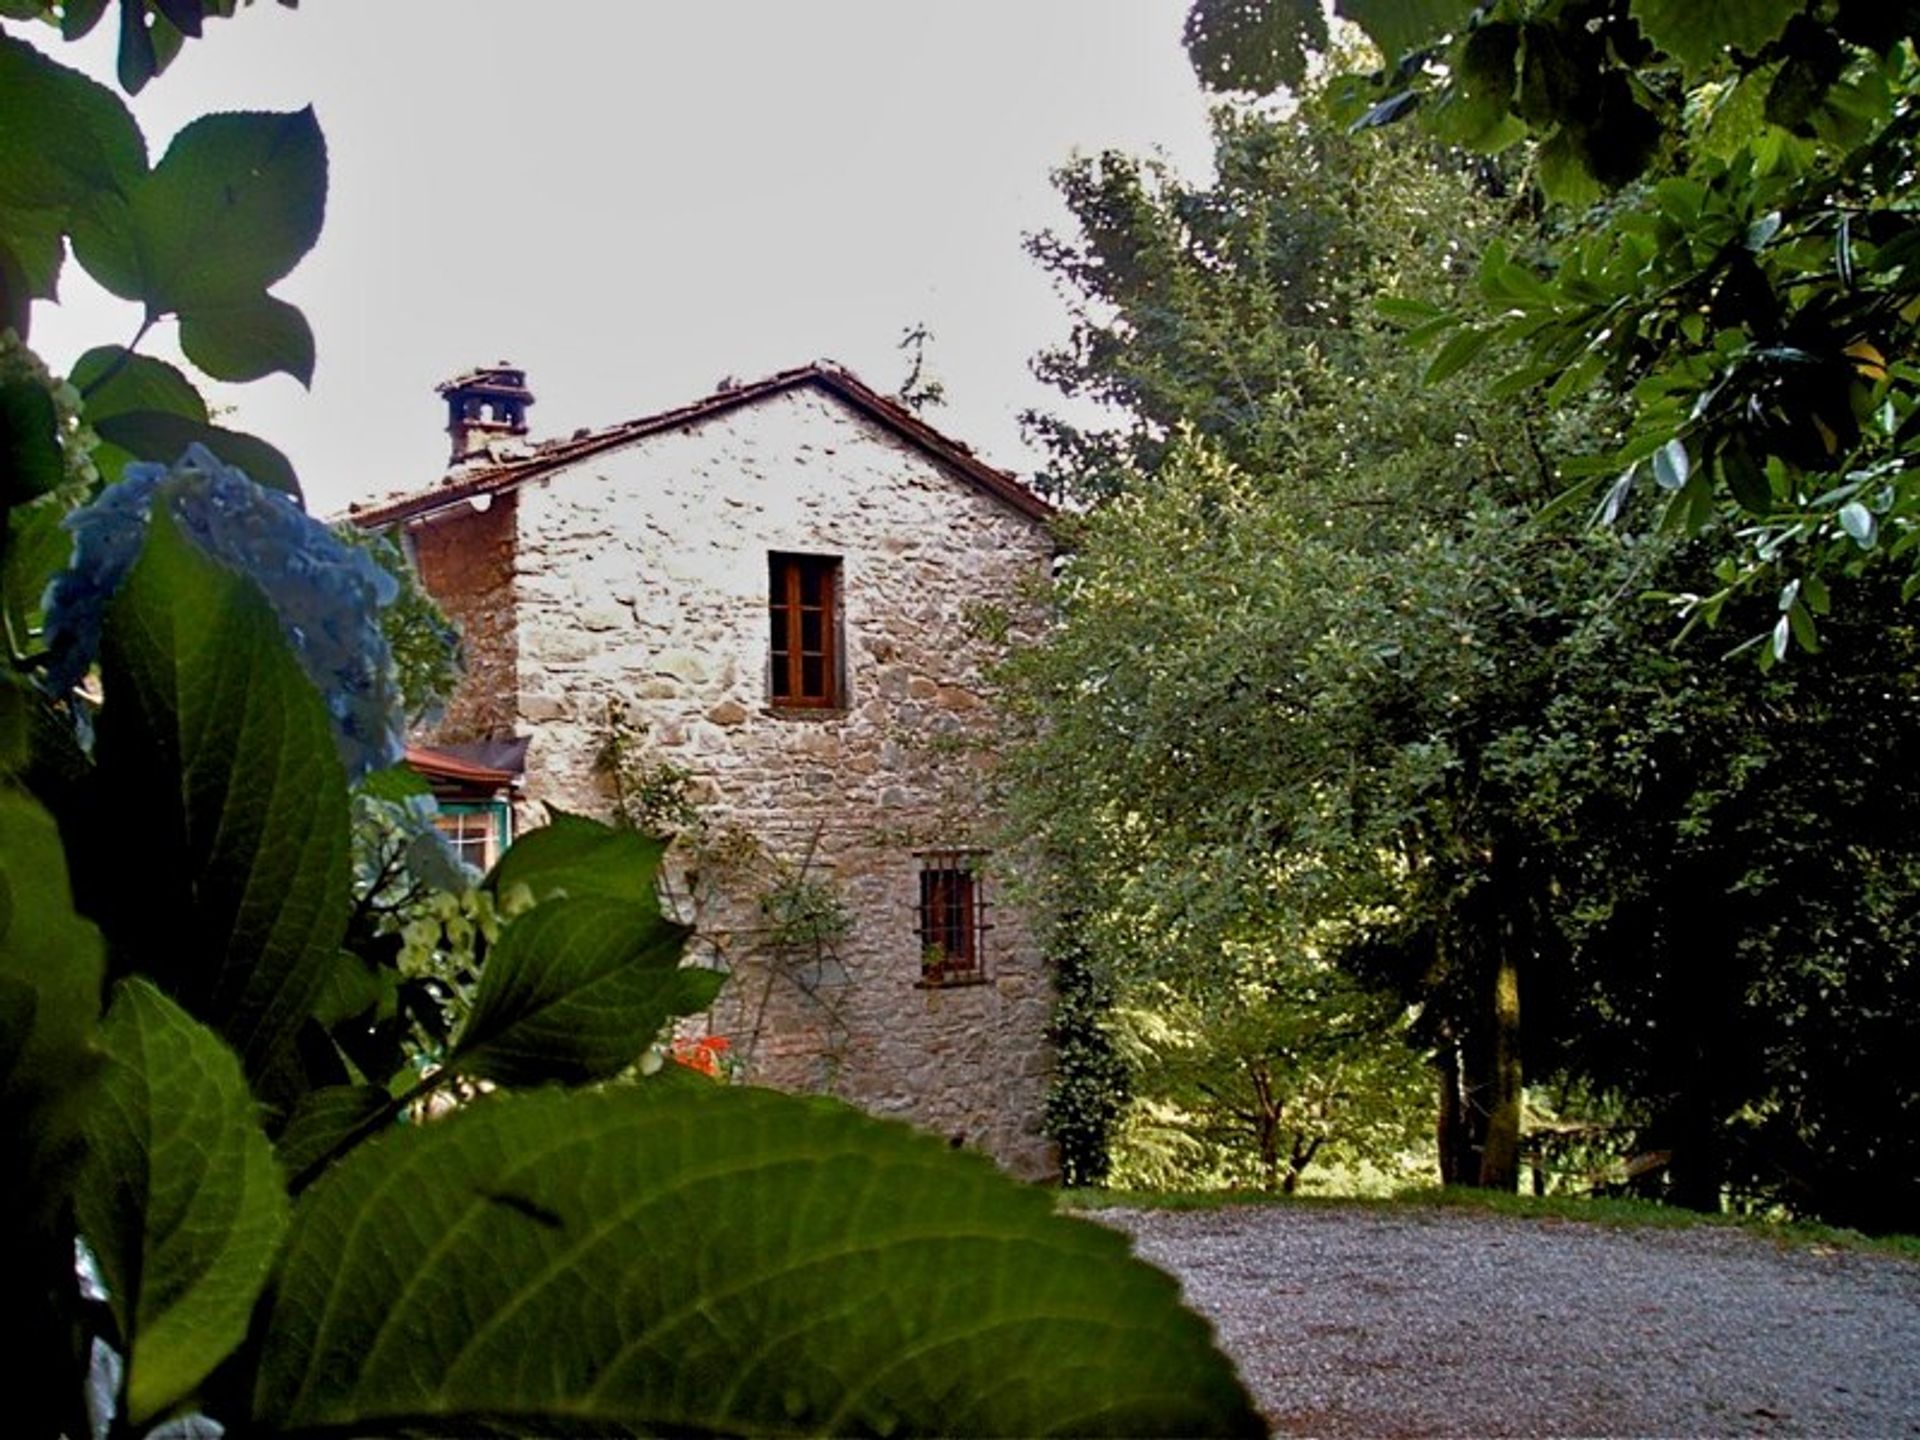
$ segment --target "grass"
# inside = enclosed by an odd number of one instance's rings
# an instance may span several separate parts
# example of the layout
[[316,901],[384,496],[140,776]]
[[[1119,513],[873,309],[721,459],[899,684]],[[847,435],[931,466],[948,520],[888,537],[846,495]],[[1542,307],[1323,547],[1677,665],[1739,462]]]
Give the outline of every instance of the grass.
[[1320,1209],[1465,1210],[1544,1222],[1577,1222],[1619,1228],[1730,1228],[1744,1231],[1786,1248],[1823,1248],[1894,1256],[1920,1263],[1920,1235],[1868,1236],[1856,1231],[1803,1222],[1697,1212],[1644,1200],[1522,1195],[1462,1188],[1420,1187],[1387,1197],[1286,1196],[1264,1191],[1141,1191],[1082,1189],[1057,1191],[1057,1205],[1067,1211],[1103,1208],[1174,1210],[1203,1210],[1272,1205]]

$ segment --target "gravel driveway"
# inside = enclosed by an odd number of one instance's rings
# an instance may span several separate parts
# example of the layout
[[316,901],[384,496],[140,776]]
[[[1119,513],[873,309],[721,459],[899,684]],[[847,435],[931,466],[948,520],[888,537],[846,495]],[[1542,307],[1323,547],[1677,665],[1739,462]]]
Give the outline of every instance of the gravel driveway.
[[1816,1248],[1783,1249],[1758,1236],[1726,1229],[1626,1229],[1442,1210],[1252,1206],[1214,1211],[1102,1211],[1090,1216],[1133,1232],[1140,1254],[1180,1277],[1190,1303],[1210,1318],[1277,1433],[1346,1436],[1487,1435],[1773,1435],[1920,1436],[1920,1263]]

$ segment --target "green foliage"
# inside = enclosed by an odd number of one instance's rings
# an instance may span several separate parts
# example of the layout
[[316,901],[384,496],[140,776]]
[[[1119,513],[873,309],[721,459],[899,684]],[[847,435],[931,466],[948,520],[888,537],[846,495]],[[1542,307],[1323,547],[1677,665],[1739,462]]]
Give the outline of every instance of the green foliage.
[[609,700],[604,725],[594,759],[594,768],[612,787],[615,821],[642,834],[675,836],[698,830],[702,818],[693,797],[693,775],[682,767],[649,755],[629,716],[625,703],[617,698]]
[[[1783,0],[1705,5],[1672,0],[1509,0],[1476,8],[1403,1],[1336,6],[1370,35],[1394,64],[1335,84],[1365,127],[1420,113],[1438,138],[1491,152],[1530,138],[1533,180],[1562,206],[1521,251],[1489,253],[1481,266],[1481,300],[1418,328],[1420,341],[1452,332],[1433,367],[1446,374],[1486,348],[1521,361],[1500,387],[1548,386],[1551,404],[1598,387],[1623,401],[1621,422],[1604,427],[1605,458],[1566,468],[1570,499],[1586,498],[1611,525],[1637,507],[1655,508],[1673,533],[1714,533],[1712,576],[1678,591],[1682,613],[1712,625],[1738,593],[1779,594],[1781,616],[1752,638],[1763,666],[1818,646],[1819,612],[1794,594],[1800,583],[1853,577],[1888,561],[1904,570],[1903,601],[1920,591],[1920,493],[1913,484],[1920,374],[1911,364],[1920,318],[1912,301],[1915,61],[1913,8],[1848,2],[1810,8]],[[1245,9],[1278,17],[1291,12],[1290,0],[1253,0]],[[1193,51],[1203,79],[1220,70],[1210,51]],[[1271,89],[1270,73],[1235,82]],[[1687,458],[1684,477],[1658,457]]]
[[1074,235],[1039,234],[1027,246],[1067,301],[1073,325],[1066,343],[1038,357],[1035,372],[1067,397],[1101,406],[1091,421],[1036,414],[1025,417],[1052,461],[1040,483],[1082,501],[1095,501],[1143,484],[1186,433],[1252,474],[1292,465],[1309,474],[1317,464],[1405,469],[1404,453],[1433,454],[1432,437],[1451,434],[1455,391],[1427,394],[1397,362],[1382,365],[1377,296],[1392,291],[1424,315],[1439,314],[1478,246],[1499,222],[1498,210],[1459,171],[1435,164],[1414,144],[1358,144],[1308,114],[1278,123],[1253,113],[1222,110],[1214,116],[1216,184],[1188,185],[1161,164],[1110,153],[1074,161],[1054,177],[1078,228]]
[[263,1081],[305,1021],[343,936],[347,917],[348,817],[344,778],[319,699],[281,639],[280,627],[258,589],[198,554],[161,508],[140,562],[109,612],[102,653],[102,684],[117,702],[102,709],[98,744],[100,792],[138,816],[153,843],[135,872],[118,877],[104,927],[115,950],[139,953],[155,931],[175,937],[172,947],[143,955],[143,967],[240,1051],[252,1080]]
[[278,449],[255,437],[211,425],[205,404],[186,376],[170,365],[116,345],[91,349],[76,362],[68,382],[86,398],[87,419],[101,441],[92,454],[102,477],[110,481],[120,479],[129,460],[170,463],[190,445],[200,443],[226,463],[244,471],[258,482],[298,495],[300,489],[292,465]]
[[636,1060],[633,1037],[657,1035],[673,1016],[696,1013],[710,1006],[722,979],[718,972],[680,969],[685,928],[660,921],[656,908],[588,895],[544,903],[507,928],[487,958],[471,1013],[447,1064],[470,1077],[524,1086],[554,1079],[574,1084],[612,1077]]
[[[1138,1330],[1122,1317],[1172,1306],[1172,1283],[1128,1261],[1118,1236],[1056,1222],[1045,1195],[1011,1188],[981,1159],[950,1154],[937,1139],[875,1126],[840,1106],[736,1088],[646,1086],[591,1096],[540,1095],[482,1102],[444,1123],[370,1144],[316,1187],[298,1215],[266,1328],[258,1407],[272,1425],[380,1431],[496,1424],[541,1430],[563,1416],[603,1431],[739,1433],[1211,1434],[1235,1411],[1239,1386],[1219,1361],[1194,1363],[1200,1322]],[[377,1231],[364,1218],[399,1200],[416,1223]],[[1101,1360],[1093,1370],[1062,1363],[1067,1354]]]
[[[1259,1114],[1259,1027],[1287,1016],[1286,995],[1329,960],[1416,1010],[1415,1038],[1436,1060],[1446,1178],[1513,1185],[1520,1164],[1522,1075],[1578,1082],[1628,1118],[1617,1152],[1665,1157],[1638,1185],[1687,1204],[1759,1203],[1885,1229],[1912,1200],[1911,1112],[1920,1092],[1910,1029],[1914,838],[1890,819],[1908,809],[1916,697],[1910,625],[1891,622],[1897,584],[1862,579],[1871,617],[1831,614],[1824,584],[1728,600],[1728,616],[1793,640],[1795,606],[1822,617],[1822,652],[1767,674],[1666,645],[1664,613],[1634,601],[1698,561],[1676,537],[1583,529],[1567,511],[1532,519],[1562,456],[1614,412],[1568,388],[1559,413],[1531,414],[1505,389],[1434,380],[1377,322],[1364,288],[1392,280],[1395,325],[1444,318],[1469,282],[1524,304],[1531,280],[1496,239],[1476,257],[1459,240],[1494,230],[1472,180],[1400,131],[1353,160],[1310,104],[1298,120],[1223,120],[1217,182],[1202,189],[1111,157],[1067,175],[1082,239],[1040,248],[1084,300],[1073,347],[1054,359],[1071,394],[1107,397],[1122,409],[1107,430],[1059,427],[1062,490],[1112,500],[1074,521],[1058,630],[1007,677],[1030,734],[1013,763],[1009,799],[1058,864],[1057,890],[1088,896],[1089,941],[1118,974],[1138,1038],[1133,1165],[1164,1140],[1161,1177],[1204,1165],[1212,1118]],[[1655,483],[1684,495],[1703,473],[1694,453],[1663,443],[1645,454]],[[1426,248],[1428,215],[1458,215],[1446,247]],[[1400,186],[1377,183],[1388,165],[1427,173]],[[1347,263],[1318,266],[1289,257],[1322,251]],[[1149,1130],[1147,1103],[1178,1126]]]
[[187,1397],[242,1340],[288,1221],[289,1206],[271,1147],[256,1118],[256,1106],[233,1053],[220,1039],[142,979],[119,984],[100,1036],[109,1066],[90,1108],[88,1164],[78,1190],[78,1222],[93,1248],[128,1365],[126,1403],[128,1420],[143,1425]]
[[437,718],[459,683],[463,662],[459,634],[423,586],[396,537],[390,533],[370,532],[349,524],[336,527],[335,532],[344,542],[367,551],[398,588],[394,600],[382,611],[381,624],[394,658],[402,702],[409,725],[421,725]]
[[[170,64],[188,38],[200,38],[205,19],[232,16],[241,3],[251,4],[253,0],[116,0],[119,18],[118,75],[122,87],[134,94]],[[57,7],[57,21],[64,39],[74,40],[89,34],[109,7],[108,0],[68,0]],[[55,24],[56,8],[49,0],[11,0],[0,13],[19,19],[39,17]],[[279,0],[281,4],[293,9],[298,0]]]
[[1048,949],[1056,999],[1048,1033],[1054,1047],[1054,1073],[1047,1096],[1045,1118],[1046,1132],[1059,1148],[1063,1183],[1070,1187],[1100,1186],[1108,1182],[1114,1128],[1129,1098],[1129,1076],[1108,1028],[1116,992],[1111,977],[1100,971],[1082,943],[1078,919],[1068,915],[1057,921]]
[[1192,1001],[1171,985],[1140,987],[1116,1023],[1132,1062],[1134,1107],[1113,1156],[1116,1182],[1134,1185],[1206,1182],[1295,1193],[1314,1165],[1353,1172],[1365,1164],[1390,1173],[1419,1149],[1429,1130],[1431,1084],[1423,1060],[1405,1041],[1406,1014],[1324,963],[1318,966],[1271,967],[1273,978],[1214,989]]
[[[0,355],[7,658],[0,680],[0,1097],[11,1180],[0,1210],[0,1309],[16,1339],[10,1420],[28,1435],[169,1434],[208,1418],[235,1434],[443,1430],[780,1433],[1262,1433],[1245,1391],[1167,1278],[1129,1257],[1119,1237],[1067,1220],[977,1159],[844,1108],[664,1074],[597,1092],[713,998],[720,976],[682,964],[686,930],[664,918],[656,877],[666,841],[564,815],[518,841],[478,890],[433,835],[424,784],[395,770],[397,693],[373,612],[391,577],[217,456],[297,490],[264,446],[214,430],[189,378],[134,350],[91,351],[65,386],[10,342]],[[306,325],[265,292],[312,243],[324,205],[324,149],[311,116],[215,116],[188,127],[153,171],[126,108],[99,86],[0,36],[0,282],[21,333],[67,242],[96,279],[181,323],[183,348],[200,369],[232,377],[311,369]],[[138,84],[220,3],[123,0],[123,75]],[[72,34],[99,18],[105,0],[78,0],[60,13]],[[66,561],[44,615],[37,595],[54,549]]]
[[232,114],[203,117],[182,130],[154,170],[74,213],[74,255],[92,276],[116,295],[145,304],[149,322],[169,313],[179,318],[181,348],[197,366],[216,379],[246,382],[281,369],[308,385],[313,365],[312,333],[297,309],[264,293],[267,287],[287,274],[318,238],[325,194],[325,146],[311,110],[288,115]]
[[[1408,852],[1432,852],[1457,873],[1484,844],[1478,814],[1459,807],[1479,786],[1453,747],[1478,738],[1480,696],[1514,707],[1541,660],[1517,669],[1498,637],[1530,608],[1525,567],[1500,561],[1521,523],[1504,499],[1537,486],[1537,437],[1513,409],[1428,385],[1373,313],[1371,293],[1388,280],[1439,309],[1467,268],[1460,239],[1487,233],[1494,218],[1470,178],[1408,145],[1370,147],[1324,128],[1311,112],[1286,120],[1227,113],[1216,122],[1218,181],[1204,189],[1112,156],[1065,172],[1062,184],[1083,232],[1076,243],[1043,236],[1034,249],[1079,300],[1073,344],[1043,362],[1069,394],[1105,398],[1119,411],[1109,428],[1053,426],[1061,490],[1088,497],[1119,495],[1074,525],[1058,629],[1007,676],[1032,738],[1013,763],[1012,804],[1063,867],[1060,889],[1102,899],[1088,910],[1089,942],[1123,979],[1122,1007],[1139,1015],[1196,1017],[1150,1037],[1133,1074],[1143,1100],[1177,1121],[1189,1157],[1226,1140],[1252,1157],[1245,1174],[1318,1149],[1313,1135],[1282,1122],[1347,1088],[1335,1075],[1371,1075],[1385,1104],[1323,1107],[1360,1132],[1406,1132],[1406,1109],[1389,1097],[1402,1043],[1389,1024],[1353,1026],[1350,999],[1314,978],[1356,938],[1354,918],[1413,904],[1427,918],[1450,914],[1451,881],[1425,893],[1409,883]],[[1464,1037],[1481,1034],[1488,954],[1463,947],[1456,975],[1439,965],[1406,996]],[[1291,1008],[1298,1035],[1327,1034],[1334,1049],[1302,1065],[1278,1025]]]

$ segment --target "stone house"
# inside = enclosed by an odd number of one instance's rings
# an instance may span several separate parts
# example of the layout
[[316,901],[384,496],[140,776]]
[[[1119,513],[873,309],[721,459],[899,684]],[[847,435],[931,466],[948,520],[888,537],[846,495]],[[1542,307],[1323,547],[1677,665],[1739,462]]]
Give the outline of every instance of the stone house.
[[1011,857],[997,853],[987,798],[993,715],[987,671],[1004,644],[1041,624],[1052,548],[1045,502],[844,369],[818,363],[723,389],[675,410],[542,443],[528,442],[526,376],[503,363],[446,382],[452,464],[438,482],[349,512],[362,527],[400,526],[427,589],[463,629],[468,673],[441,722],[414,752],[469,857],[484,865],[518,825],[537,824],[550,807],[604,817],[621,806],[680,826],[670,884],[707,960],[734,972],[708,1022],[730,1062],[755,1082],[834,1094],[986,1151],[1015,1173],[1042,1178],[1054,1170],[1040,1121],[1051,1067],[1046,1033],[1051,993],[1030,923],[1010,892]]

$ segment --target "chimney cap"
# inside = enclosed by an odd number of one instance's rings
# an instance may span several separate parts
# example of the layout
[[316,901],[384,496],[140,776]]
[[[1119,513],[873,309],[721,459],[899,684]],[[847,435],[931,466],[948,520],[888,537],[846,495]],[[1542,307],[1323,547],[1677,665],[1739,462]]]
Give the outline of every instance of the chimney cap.
[[516,399],[525,404],[533,404],[534,395],[526,388],[526,370],[502,361],[494,365],[474,367],[438,384],[435,391],[446,398],[463,392],[484,394],[494,397]]

